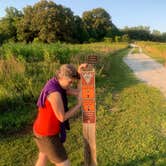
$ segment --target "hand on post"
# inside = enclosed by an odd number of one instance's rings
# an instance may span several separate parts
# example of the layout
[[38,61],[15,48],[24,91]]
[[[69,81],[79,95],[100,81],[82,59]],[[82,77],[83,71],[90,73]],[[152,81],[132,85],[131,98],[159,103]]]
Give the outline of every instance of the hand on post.
[[78,68],[78,73],[80,74],[82,70],[83,69],[87,68],[88,64],[86,63],[81,64]]
[[[82,63],[84,64],[80,64],[78,68],[78,71],[77,71],[79,74],[80,75],[82,70],[86,68],[87,68],[88,64],[86,63]],[[81,90],[81,82],[79,81],[77,85],[77,89]]]

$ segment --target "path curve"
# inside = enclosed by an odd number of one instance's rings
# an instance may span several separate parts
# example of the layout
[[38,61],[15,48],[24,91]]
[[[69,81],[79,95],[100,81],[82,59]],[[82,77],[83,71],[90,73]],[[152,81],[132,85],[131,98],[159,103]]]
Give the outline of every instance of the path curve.
[[[135,49],[133,48],[132,49],[124,59],[123,59],[126,64],[132,69],[137,78],[145,82],[150,85],[159,89],[164,95],[166,98],[166,68],[161,64],[157,62],[153,59],[143,53],[141,48],[139,48],[139,53],[135,54],[132,54],[132,51]],[[136,47],[135,44],[133,47]]]

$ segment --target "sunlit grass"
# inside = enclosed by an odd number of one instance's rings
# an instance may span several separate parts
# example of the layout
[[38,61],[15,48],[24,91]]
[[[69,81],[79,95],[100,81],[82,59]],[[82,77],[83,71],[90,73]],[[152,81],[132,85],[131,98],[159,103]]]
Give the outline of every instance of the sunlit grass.
[[151,42],[138,42],[138,45],[142,47],[144,53],[145,53],[153,58],[162,64],[165,64],[166,62],[166,45],[165,43]]
[[[165,99],[159,91],[140,82],[135,78],[131,70],[123,62],[122,58],[128,53],[129,49],[122,49],[118,51],[114,51],[109,54],[105,54],[99,53],[105,57],[100,59],[103,64],[97,65],[96,86],[97,114],[97,130],[96,134],[97,148],[97,155],[98,165],[103,166],[153,166],[151,165],[160,166],[165,166],[166,164],[166,120],[166,114],[165,110],[166,108]],[[5,165],[20,166],[33,166],[37,157],[37,149],[32,136],[32,130],[16,134],[3,136],[0,139],[0,165],[5,166]],[[65,144],[72,166],[79,166],[83,165],[83,144],[81,115],[71,120],[71,130],[68,134],[68,138]],[[32,66],[27,71],[32,75],[35,73]],[[104,66],[100,74],[99,71],[104,64]],[[83,48],[84,46],[78,46]],[[42,80],[42,74],[40,78]]]

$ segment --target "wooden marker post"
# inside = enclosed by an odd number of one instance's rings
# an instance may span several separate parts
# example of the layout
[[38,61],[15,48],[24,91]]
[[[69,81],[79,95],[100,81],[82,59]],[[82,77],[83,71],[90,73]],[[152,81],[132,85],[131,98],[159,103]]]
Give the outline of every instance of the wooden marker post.
[[82,107],[83,125],[83,129],[84,147],[84,166],[97,166],[96,151],[96,109],[95,90],[95,70],[91,67],[89,67],[86,71],[82,71],[81,74],[81,79],[82,97]]

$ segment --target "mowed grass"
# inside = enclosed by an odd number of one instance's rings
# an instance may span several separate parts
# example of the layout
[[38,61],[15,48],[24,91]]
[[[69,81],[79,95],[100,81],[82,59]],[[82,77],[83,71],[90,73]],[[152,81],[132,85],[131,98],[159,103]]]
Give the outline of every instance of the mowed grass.
[[[107,73],[107,77],[110,80],[105,85],[107,90],[102,93],[104,94],[99,96],[103,99],[103,103],[99,104],[98,113],[97,133],[98,159],[99,165],[108,166],[120,165],[121,166],[129,165],[134,166],[150,166],[154,165],[162,166],[166,165],[166,141],[165,137],[166,131],[164,128],[166,121],[166,115],[165,111],[166,107],[165,99],[161,93],[157,90],[142,83],[135,79],[133,75],[126,65],[122,61],[122,56],[128,52],[122,52],[110,56],[110,72]],[[112,89],[112,97],[108,89]]]
[[[123,63],[122,58],[128,53],[129,49],[125,49],[109,54],[105,61],[104,68],[100,74],[96,76],[96,89],[97,111],[97,124],[96,122],[97,129],[96,133],[97,149],[97,158],[99,166],[166,166],[166,101],[162,94],[156,89],[148,86],[138,81],[134,76],[131,70]],[[37,149],[32,137],[32,133],[26,131],[15,135],[1,136],[0,143],[0,166],[33,166],[37,157]],[[72,166],[79,166],[83,165],[83,148],[82,127],[81,116],[78,117],[71,120],[71,130],[68,134],[68,138],[65,144]]]

